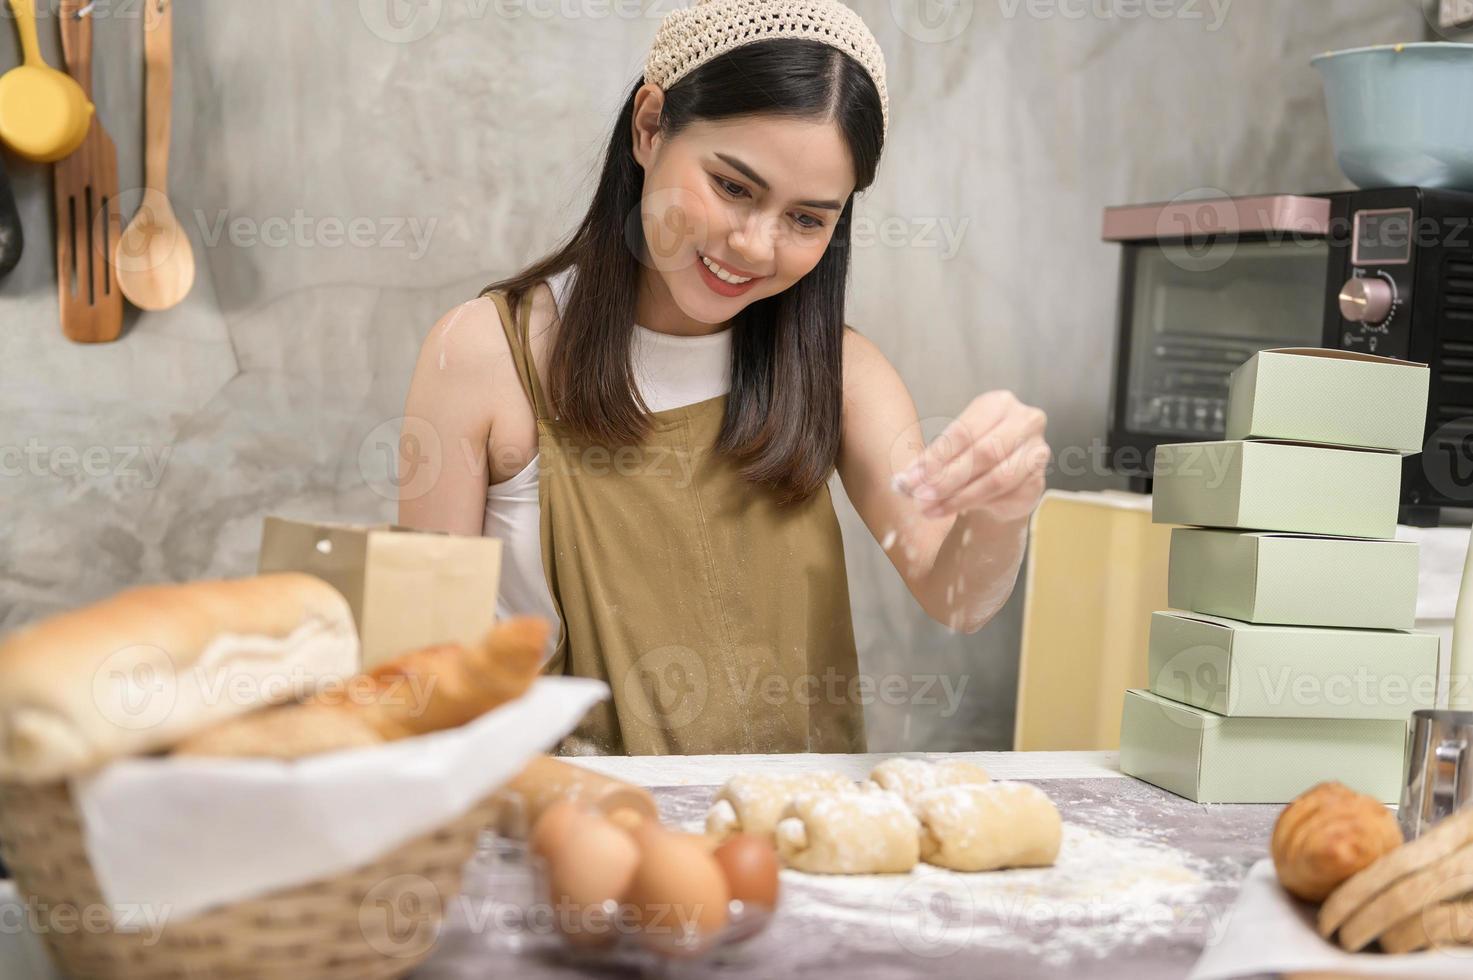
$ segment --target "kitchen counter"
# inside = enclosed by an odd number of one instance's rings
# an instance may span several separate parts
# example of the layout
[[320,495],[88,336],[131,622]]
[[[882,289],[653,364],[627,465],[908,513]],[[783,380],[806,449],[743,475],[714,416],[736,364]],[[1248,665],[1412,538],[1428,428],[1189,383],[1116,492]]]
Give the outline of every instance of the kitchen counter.
[[[681,965],[670,972],[675,977],[762,978],[825,975],[861,980],[910,976],[1039,978],[1116,977],[1182,980],[1212,937],[1219,935],[1243,877],[1254,862],[1266,855],[1269,833],[1280,806],[1200,806],[1120,774],[1115,753],[929,753],[928,758],[957,757],[980,763],[996,778],[1034,781],[1056,801],[1066,821],[1066,838],[1057,867],[966,875],[924,866],[905,876],[819,876],[783,871],[783,904],[771,927],[717,964]],[[839,756],[729,756],[572,759],[595,770],[651,788],[666,822],[697,830],[716,787],[738,772],[796,772],[828,767],[862,779],[886,754]],[[488,893],[486,873],[473,864],[466,879],[466,900],[447,925],[439,952],[415,977],[461,980],[504,974],[530,979],[638,974],[637,961],[613,968],[562,954],[512,956],[494,948],[497,938],[472,929],[478,896]]]
[[[767,931],[711,963],[681,964],[667,971],[668,976],[751,978],[836,974],[850,980],[912,976],[1037,978],[1128,977],[1132,980],[1185,977],[1206,943],[1219,933],[1244,874],[1263,855],[1277,806],[1202,806],[1120,775],[1114,753],[951,753],[985,766],[996,778],[1034,781],[1056,801],[1066,821],[1065,844],[1056,867],[965,875],[924,866],[905,876],[819,876],[783,871],[783,904]],[[486,896],[496,894],[492,862],[480,857],[468,867],[463,897],[452,903],[436,955],[413,976],[427,980],[469,980],[504,975],[530,979],[639,974],[639,960],[575,961],[555,942],[519,956],[505,951]],[[572,759],[576,763],[651,788],[666,822],[697,829],[716,787],[735,772],[790,772],[832,767],[860,779],[886,754],[838,756],[729,756]],[[16,898],[8,882],[0,882],[0,978],[43,976],[31,936],[17,932]]]

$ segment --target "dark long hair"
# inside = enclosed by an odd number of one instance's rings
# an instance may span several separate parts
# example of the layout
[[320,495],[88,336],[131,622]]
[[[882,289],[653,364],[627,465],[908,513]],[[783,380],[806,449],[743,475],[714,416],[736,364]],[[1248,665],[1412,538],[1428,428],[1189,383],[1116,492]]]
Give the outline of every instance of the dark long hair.
[[[785,503],[805,499],[824,485],[836,466],[841,431],[843,319],[854,195],[849,196],[828,247],[815,268],[784,292],[749,303],[733,321],[731,386],[716,450],[736,460],[745,479],[773,489]],[[593,201],[578,228],[555,251],[515,276],[489,284],[481,294],[503,289],[513,310],[537,283],[573,265],[578,266],[548,363],[548,395],[561,421],[586,438],[610,446],[638,444],[649,423],[633,377],[631,343],[645,241],[639,222],[644,173],[631,151],[634,96],[645,81],[642,77],[632,88],[614,124]],[[746,44],[709,61],[666,91],[660,129],[667,140],[693,122],[749,115],[771,115],[834,120],[847,144],[856,176],[856,193],[872,184],[882,145],[882,116],[878,93],[866,71],[841,51],[815,40],[784,38]]]

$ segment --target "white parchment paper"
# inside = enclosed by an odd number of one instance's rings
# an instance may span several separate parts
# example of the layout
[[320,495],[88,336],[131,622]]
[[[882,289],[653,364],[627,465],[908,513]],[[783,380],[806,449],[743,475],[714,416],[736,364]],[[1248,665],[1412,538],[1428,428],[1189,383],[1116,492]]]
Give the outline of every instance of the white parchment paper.
[[116,927],[142,930],[163,919],[175,921],[216,905],[252,897],[348,871],[455,818],[514,776],[531,757],[556,745],[609,690],[601,681],[572,677],[542,677],[521,697],[462,727],[365,749],[330,753],[289,762],[262,759],[146,758],[121,760],[71,783],[91,864]]
[[1207,947],[1187,980],[1218,980],[1277,973],[1324,973],[1339,977],[1395,977],[1410,980],[1466,980],[1473,975],[1473,951],[1435,951],[1394,956],[1371,952],[1351,954],[1322,939],[1314,928],[1314,908],[1294,900],[1278,885],[1271,861],[1264,859],[1253,866],[1242,887],[1221,940]]

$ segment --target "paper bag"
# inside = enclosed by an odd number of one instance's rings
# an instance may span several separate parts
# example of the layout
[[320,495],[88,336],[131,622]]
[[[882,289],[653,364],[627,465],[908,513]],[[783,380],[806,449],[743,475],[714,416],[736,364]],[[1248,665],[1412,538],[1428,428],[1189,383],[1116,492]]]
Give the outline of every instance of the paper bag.
[[300,571],[315,575],[336,587],[350,604],[362,643],[362,670],[410,650],[437,643],[453,642],[469,645],[479,642],[494,623],[501,561],[501,541],[490,538],[419,532],[395,524],[357,525],[300,521],[272,516],[264,520],[258,572]]

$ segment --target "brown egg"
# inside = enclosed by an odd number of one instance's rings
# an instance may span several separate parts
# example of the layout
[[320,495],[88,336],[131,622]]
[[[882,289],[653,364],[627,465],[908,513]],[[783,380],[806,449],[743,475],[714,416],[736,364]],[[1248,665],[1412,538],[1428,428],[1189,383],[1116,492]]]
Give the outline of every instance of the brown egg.
[[531,851],[546,860],[549,855],[565,837],[574,815],[580,812],[580,806],[566,800],[560,800],[548,806],[538,818],[532,829],[528,842]]
[[689,835],[674,833],[654,823],[646,823],[636,831],[635,838],[640,850],[640,859],[625,899],[639,928],[638,937],[648,947],[670,955],[693,951],[727,924],[729,891],[720,866],[704,846]]
[[725,876],[731,898],[753,905],[773,909],[777,907],[779,894],[779,862],[774,847],[764,839],[750,834],[735,834],[716,848],[713,856]]
[[555,925],[572,944],[582,946],[604,945],[618,937],[620,924],[618,903],[628,889],[641,859],[640,850],[631,836],[598,813],[578,810],[570,816],[564,836],[555,842],[549,853],[549,887]]

